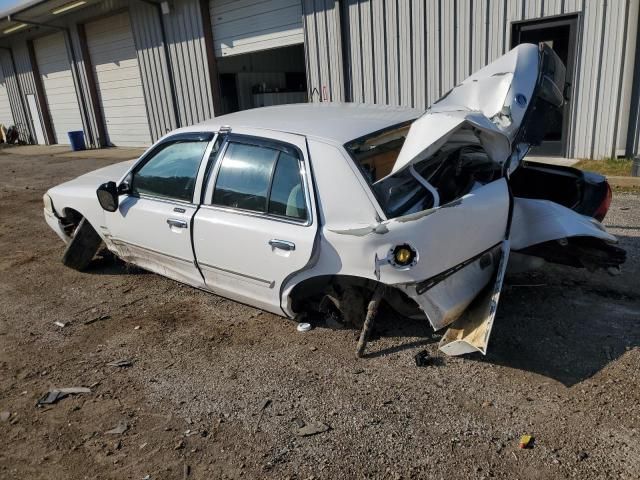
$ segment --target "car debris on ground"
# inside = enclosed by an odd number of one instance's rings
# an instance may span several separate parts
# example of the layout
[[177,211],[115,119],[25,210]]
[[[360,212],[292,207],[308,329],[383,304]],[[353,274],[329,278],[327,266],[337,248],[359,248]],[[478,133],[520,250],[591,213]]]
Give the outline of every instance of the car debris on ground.
[[105,432],[105,434],[113,435],[117,435],[125,433],[128,429],[129,427],[128,423],[124,420],[122,420],[118,422],[118,423],[115,427]]
[[306,322],[300,322],[302,323],[298,323],[296,328],[298,332],[300,332],[302,333],[310,331],[312,329],[312,325],[310,323]]
[[306,424],[305,422],[303,426],[299,426],[295,431],[295,435],[302,437],[310,436],[326,432],[330,430],[330,426],[329,426],[322,422],[317,421],[313,421]]
[[118,360],[107,363],[107,367],[108,366],[123,368],[129,367],[133,365],[133,361],[128,359],[120,359],[122,360]]
[[526,449],[531,448],[533,447],[534,437],[530,435],[526,434],[522,435],[519,441],[519,445],[518,445],[520,449]]
[[101,315],[88,320],[84,322],[84,325],[89,325],[96,322],[106,320],[112,318],[110,317],[112,316],[104,314],[106,315]]
[[52,389],[42,396],[37,402],[37,406],[47,405],[56,403],[60,400],[70,395],[82,394],[91,393],[91,389],[84,387],[68,387],[66,388]]

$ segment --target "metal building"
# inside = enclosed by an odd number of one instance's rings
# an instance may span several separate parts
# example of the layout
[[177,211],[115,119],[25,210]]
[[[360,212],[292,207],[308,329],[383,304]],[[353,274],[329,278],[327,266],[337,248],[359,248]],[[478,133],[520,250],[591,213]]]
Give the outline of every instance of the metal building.
[[265,105],[311,101],[349,101],[426,107],[471,73],[521,42],[547,42],[567,64],[570,82],[565,112],[554,121],[540,154],[579,158],[599,158],[634,154],[640,151],[640,0],[128,0],[30,0],[0,15],[0,124],[17,126],[23,140],[33,143],[68,143],[68,131],[83,130],[89,146],[146,146],[173,128],[198,122],[223,113]]

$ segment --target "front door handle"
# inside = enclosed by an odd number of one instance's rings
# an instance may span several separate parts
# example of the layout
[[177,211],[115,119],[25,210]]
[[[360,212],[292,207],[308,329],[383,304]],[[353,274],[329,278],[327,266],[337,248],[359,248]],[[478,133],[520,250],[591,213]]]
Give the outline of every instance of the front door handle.
[[288,251],[292,251],[295,250],[295,244],[292,242],[284,240],[274,239],[272,239],[268,242],[271,247],[280,249]]
[[188,227],[188,223],[186,221],[177,219],[167,219],[166,221],[169,226],[171,227],[182,228],[186,229]]

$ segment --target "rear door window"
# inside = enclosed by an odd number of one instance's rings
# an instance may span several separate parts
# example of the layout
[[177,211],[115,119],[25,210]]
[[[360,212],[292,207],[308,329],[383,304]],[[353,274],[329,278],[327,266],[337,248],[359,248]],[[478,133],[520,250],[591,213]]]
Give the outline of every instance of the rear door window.
[[258,212],[266,212],[268,193],[272,174],[279,151],[274,149],[266,148],[259,146],[232,142],[228,146],[217,177],[213,198],[213,204],[223,206]]
[[274,175],[269,202],[268,213],[274,215],[293,218],[306,221],[307,215],[299,161],[297,157],[281,151],[280,153]]
[[232,141],[228,144],[217,175],[212,201],[212,205],[241,209],[304,222],[308,217],[304,190],[301,173],[301,162],[297,152],[292,149],[272,148],[268,146],[241,143]]

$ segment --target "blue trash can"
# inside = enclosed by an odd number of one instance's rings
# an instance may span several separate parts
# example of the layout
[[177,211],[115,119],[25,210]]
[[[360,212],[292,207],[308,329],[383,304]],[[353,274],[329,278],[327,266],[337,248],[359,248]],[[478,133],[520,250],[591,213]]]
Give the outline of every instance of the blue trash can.
[[72,150],[75,151],[85,150],[86,148],[84,137],[84,131],[69,131],[68,136]]

